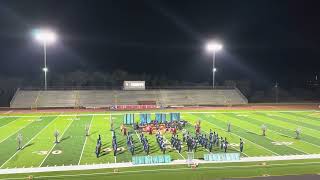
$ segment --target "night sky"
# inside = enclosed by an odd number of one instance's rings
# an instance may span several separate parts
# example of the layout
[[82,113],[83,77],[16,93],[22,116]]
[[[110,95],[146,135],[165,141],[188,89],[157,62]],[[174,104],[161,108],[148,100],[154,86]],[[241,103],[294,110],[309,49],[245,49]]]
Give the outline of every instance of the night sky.
[[50,71],[62,73],[78,70],[92,72],[96,71],[111,72],[117,69],[122,69],[132,73],[139,74],[146,73],[156,75],[166,75],[169,79],[196,82],[209,82],[211,75],[211,54],[206,53],[204,46],[207,40],[216,39],[223,43],[225,49],[217,54],[216,61],[218,83],[230,79],[249,80],[256,84],[269,85],[277,81],[283,86],[302,86],[305,80],[313,78],[320,70],[320,9],[318,1],[290,0],[218,0],[161,0],[82,0],[0,0],[0,76],[29,77],[40,75],[43,64],[41,45],[32,39],[31,32],[34,28],[47,27],[54,29],[58,33],[59,38],[57,43],[48,47],[48,64]]

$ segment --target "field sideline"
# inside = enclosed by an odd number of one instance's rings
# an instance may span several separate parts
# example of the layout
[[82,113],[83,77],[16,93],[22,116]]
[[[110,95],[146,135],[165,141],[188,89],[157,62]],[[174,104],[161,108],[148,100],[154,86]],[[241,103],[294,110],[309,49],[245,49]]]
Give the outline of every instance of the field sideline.
[[320,175],[320,159],[314,159],[312,160],[277,161],[261,162],[238,163],[208,164],[203,164],[196,169],[192,169],[184,165],[170,166],[151,166],[141,167],[101,169],[95,170],[73,171],[49,172],[26,174],[0,175],[0,179],[15,180],[26,179],[30,178],[37,179],[94,179],[111,179],[115,180],[134,179],[148,180],[149,179],[157,180],[170,179],[182,179],[186,180],[201,179],[218,179],[220,180],[226,178],[249,178],[273,176],[295,175],[314,174]]
[[[123,162],[131,162],[131,155],[126,146],[125,138],[120,131],[124,112],[105,113],[88,113],[79,114],[75,113],[51,114],[34,113],[30,114],[6,114],[0,115],[0,165],[1,169],[12,168],[42,167],[55,166],[78,165]],[[185,129],[191,132],[196,121],[201,120],[201,128],[203,133],[208,133],[211,129],[219,133],[220,136],[226,137],[231,145],[228,152],[239,152],[239,139],[242,138],[245,143],[244,151],[240,156],[245,157],[278,156],[293,155],[299,155],[320,154],[320,112],[313,110],[282,110],[278,111],[274,110],[262,111],[239,110],[231,111],[192,111],[181,111],[181,118],[189,122]],[[96,141],[99,134],[101,135],[104,149],[111,148],[110,118],[113,119],[118,142],[123,151],[115,158],[112,152],[107,151],[98,158],[96,158],[94,153]],[[187,158],[187,147],[185,146],[180,154],[173,148],[166,153],[171,156],[172,160],[182,160]],[[161,155],[162,153],[158,146],[154,135],[146,135],[151,145],[151,155]],[[134,140],[137,145],[136,151],[136,155],[141,156],[145,154],[139,141],[138,135],[134,135]],[[23,135],[23,149],[16,152],[17,144],[16,138],[19,132]],[[199,159],[203,158],[203,154],[209,153],[207,149],[201,147],[195,154],[195,158]],[[54,138],[53,134],[56,129],[60,132],[59,140],[60,144],[54,144]],[[263,124],[267,126],[267,137],[261,136],[261,127]],[[295,129],[301,128],[301,139],[295,139]],[[90,136],[85,137],[85,126],[90,124]],[[226,130],[228,121],[232,124],[232,132],[227,132]],[[171,134],[165,134],[165,139],[171,139]],[[216,147],[214,153],[223,151]],[[154,112],[148,111],[146,113],[152,113],[152,119],[154,119]],[[178,132],[179,136],[182,137],[182,133]],[[320,162],[317,159],[311,162]],[[315,171],[312,173],[320,173]]]

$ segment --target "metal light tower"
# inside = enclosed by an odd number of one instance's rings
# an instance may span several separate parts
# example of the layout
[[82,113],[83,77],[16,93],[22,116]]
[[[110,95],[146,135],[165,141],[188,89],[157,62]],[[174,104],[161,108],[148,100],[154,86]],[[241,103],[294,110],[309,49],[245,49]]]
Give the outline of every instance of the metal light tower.
[[278,92],[278,83],[277,81],[274,87],[275,87],[275,93],[276,103],[278,103],[279,99],[278,95],[279,97]]
[[216,70],[215,65],[215,56],[216,52],[222,49],[223,48],[222,44],[220,44],[216,42],[209,42],[208,44],[207,42],[206,49],[208,52],[212,52],[213,54],[213,60],[212,75],[213,79],[212,80],[213,84],[212,86],[214,90],[215,87],[215,74]]
[[44,75],[45,79],[44,89],[47,90],[47,74],[48,70],[47,65],[47,49],[46,49],[48,44],[51,44],[55,42],[57,38],[55,33],[53,31],[46,29],[39,29],[35,31],[34,34],[35,39],[39,42],[42,43],[43,47],[44,55],[44,68],[42,70],[44,71]]

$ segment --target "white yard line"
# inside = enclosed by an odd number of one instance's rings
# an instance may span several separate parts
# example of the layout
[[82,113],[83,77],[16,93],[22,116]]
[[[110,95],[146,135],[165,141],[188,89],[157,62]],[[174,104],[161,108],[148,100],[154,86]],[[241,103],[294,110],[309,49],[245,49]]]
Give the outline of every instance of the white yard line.
[[176,150],[179,155],[185,160],[186,158],[177,150]]
[[15,131],[8,136],[4,139],[1,141],[0,140],[0,144],[15,134],[24,128],[31,124],[32,123],[28,123],[28,124]]
[[[177,150],[176,151],[185,161],[185,157]],[[166,138],[167,137],[163,136],[164,139],[169,142]],[[171,146],[172,148],[172,145]]]
[[139,142],[140,140],[141,142],[140,137],[137,132],[137,130],[135,130],[135,132],[139,140]]
[[[306,152],[305,152],[301,150],[295,148],[288,145],[285,145],[286,147],[294,149],[297,151],[299,151],[308,155],[311,154]],[[276,141],[272,139],[266,136],[264,136],[272,142],[274,142]],[[274,131],[270,130],[271,131],[275,133],[280,134]],[[253,131],[252,133],[254,133]]]
[[[309,144],[313,146],[315,146],[319,148],[320,148],[320,146],[309,142],[305,141],[301,139],[298,140],[307,144]],[[285,136],[288,136],[283,134],[281,134],[283,133],[277,133]],[[295,138],[293,137],[289,136],[292,138]],[[305,154],[309,154],[311,153],[307,153]],[[299,151],[301,151],[300,149]]]
[[141,144],[142,144],[141,141],[140,137],[137,132],[137,130],[135,130],[136,136],[137,136],[140,143]]
[[[213,111],[215,110],[209,111],[188,111],[180,110],[182,111],[176,110],[179,112],[183,114],[183,113],[206,114],[214,114],[229,113],[246,114],[249,112],[320,112],[319,110],[246,110],[240,111],[232,110],[224,112],[222,111]],[[115,115],[123,115],[128,113],[135,114],[140,114],[140,112],[131,112],[127,111],[129,112],[115,113],[101,113],[97,114],[93,113],[87,114],[77,114],[77,116],[98,116]],[[155,111],[150,111],[151,114],[154,114],[159,112],[168,114],[172,112],[168,111],[161,111],[153,110]],[[26,115],[24,116],[0,116],[3,117],[39,117],[35,115]],[[60,114],[60,116],[64,117],[64,116],[68,117],[75,116],[75,114]],[[47,114],[49,115],[43,115],[43,117],[47,117],[56,116],[58,115],[53,115]]]
[[[311,154],[309,153],[308,153],[302,150],[300,150],[288,145],[284,145],[290,148],[292,148],[298,151],[302,152],[306,154]],[[270,131],[280,135],[287,136],[289,136],[284,134],[283,134],[279,132],[273,131],[275,130],[270,130]],[[304,142],[310,144],[314,146],[320,147],[320,146],[307,142],[305,141],[301,140],[299,140]],[[269,139],[273,141],[275,141],[269,138],[267,139]],[[288,137],[295,138],[291,136],[290,136]]]
[[21,149],[16,151],[7,161],[3,163],[0,167],[1,168],[8,162],[17,154],[31,142],[40,134],[50,125],[54,122],[55,122],[55,121],[59,116],[59,115],[48,124],[43,128],[24,145]]
[[[253,143],[251,144],[255,144],[255,145],[260,147],[272,153],[273,154],[280,156],[278,153],[274,152],[273,151],[262,146],[253,142],[238,135],[234,133],[230,132],[228,132],[236,136],[241,138],[246,141]],[[205,120],[201,118],[203,120],[215,126],[217,125],[215,125],[209,121]],[[225,131],[221,128],[219,128],[219,129]]]
[[[81,153],[80,158],[78,164],[79,166],[83,155],[83,154],[85,147],[88,137],[87,135],[85,139],[85,140]],[[90,133],[92,122],[94,118],[94,116],[92,116],[92,117],[89,128],[89,136],[90,134]]]
[[[28,123],[24,126],[14,132],[7,137],[1,141],[0,140],[0,144],[12,136],[18,132],[32,123],[33,122],[30,122]],[[5,125],[5,126],[18,120],[23,118],[19,118],[15,120]],[[1,127],[0,128],[1,129],[3,127],[5,127],[3,126]]]
[[320,146],[309,142],[305,141],[301,139],[298,140],[306,143],[317,147],[320,148]]
[[[297,151],[301,152],[305,154],[311,154],[309,153],[308,153],[302,150],[300,150],[294,147],[287,145],[283,145],[289,148],[295,149]],[[274,130],[268,130],[274,133],[275,134],[287,136]],[[278,140],[271,139],[270,137],[266,136],[264,136],[272,142],[276,142]],[[250,123],[248,124],[255,126],[259,126],[258,125],[248,122],[246,123]],[[243,122],[247,122],[246,121],[242,121],[241,119],[237,119]],[[255,118],[251,117],[251,119],[257,120]],[[255,134],[255,132],[250,131],[250,132]],[[259,121],[258,119],[257,121]]]
[[[176,150],[179,155],[184,159],[186,158],[180,153],[178,152],[180,151]],[[140,141],[140,138],[137,132],[138,131],[135,131],[138,138]],[[163,136],[164,139],[169,142],[166,138],[167,137]]]
[[[54,143],[53,147],[49,150],[46,156],[40,164],[39,167],[41,167],[47,158],[51,153],[53,149],[54,149],[57,144],[58,143]],[[73,119],[64,130],[64,131],[61,135],[59,141],[63,138],[63,136],[67,130],[68,128],[69,130],[69,128],[73,122]]]
[[[66,171],[83,170],[106,169],[114,168],[133,167],[138,167],[155,166],[187,164],[186,160],[179,160],[175,161],[170,162],[172,163],[152,164],[134,165],[131,163],[120,163],[102,164],[90,165],[68,166],[42,167],[38,168],[26,168],[4,169],[0,169],[0,174],[9,174],[28,173],[49,172]],[[208,163],[217,164],[235,162],[257,162],[274,161],[278,161],[310,159],[320,159],[320,154],[315,154],[311,155],[302,155],[280,156],[253,157],[244,157],[237,161],[212,161],[196,160],[197,163],[202,164],[206,164]],[[261,164],[245,165],[229,165],[223,166],[223,165],[207,167],[198,167],[198,169],[215,169],[238,168],[248,168],[261,167]],[[133,172],[139,173],[148,172],[171,171],[190,170],[189,166],[188,168],[160,168],[147,170],[127,171],[121,171],[116,173],[135,173]],[[43,176],[39,176],[36,178],[42,178],[65,177],[75,177],[95,175],[114,174],[114,172],[107,172],[105,173],[97,173],[79,174],[63,175]],[[301,165],[315,165],[320,164],[320,162],[291,162],[287,163],[270,164],[267,166],[278,166]],[[10,178],[13,179],[25,179],[25,177],[21,178]]]
[[[209,150],[203,147],[207,152],[211,152]],[[206,132],[208,134],[210,133],[207,131],[203,131]],[[202,147],[202,146],[201,145],[201,147]],[[214,146],[213,145],[213,147],[214,147]]]
[[[22,119],[24,117],[19,117],[21,118],[18,118],[0,127],[0,130],[5,127],[17,121]],[[37,117],[39,117],[38,115]]]
[[[248,157],[249,157],[246,153],[242,152],[239,152],[241,151],[232,146],[229,146],[238,152],[243,154]],[[207,150],[209,153],[209,150],[205,148],[203,149]],[[203,131],[206,132],[208,134],[210,133],[207,131]],[[201,117],[200,118],[203,120]],[[240,137],[239,135],[238,137]],[[218,148],[219,148],[219,147],[218,146]]]
[[[248,157],[249,157],[246,153],[242,152],[239,152],[241,151],[232,146],[229,146],[238,152],[243,154]],[[208,134],[210,133],[207,131],[203,131],[206,132]],[[209,152],[209,150],[207,148],[206,150]],[[219,147],[218,146],[218,148],[219,148]]]
[[[298,121],[298,120],[286,117],[285,117],[278,115],[274,115],[277,117],[289,120],[290,121],[302,123],[309,125],[311,125],[315,126],[316,125],[306,122]],[[307,129],[313,131],[313,132],[318,130],[307,127],[303,125],[300,125],[293,123],[298,126],[303,127],[303,129]],[[290,124],[290,122],[287,122],[282,120],[272,119],[275,120]],[[313,137],[315,136],[309,135]],[[316,126],[318,126],[317,124]],[[307,120],[308,122],[308,119]]]
[[[304,142],[313,146],[315,146],[319,148],[320,148],[320,146],[309,142],[305,141],[301,139],[298,140]],[[295,137],[289,136],[274,130],[269,130],[277,134],[290,137],[293,138]],[[283,128],[288,130],[290,130],[281,126],[275,125],[272,126],[278,126],[276,127]],[[256,118],[252,117],[250,118],[253,119],[257,121],[258,121],[262,122]],[[295,149],[302,152],[303,152],[307,154],[311,154],[309,153],[307,153],[301,150]],[[315,138],[317,138],[311,135],[307,135]],[[288,146],[288,147],[292,148],[289,146]],[[280,119],[279,121],[281,121]]]

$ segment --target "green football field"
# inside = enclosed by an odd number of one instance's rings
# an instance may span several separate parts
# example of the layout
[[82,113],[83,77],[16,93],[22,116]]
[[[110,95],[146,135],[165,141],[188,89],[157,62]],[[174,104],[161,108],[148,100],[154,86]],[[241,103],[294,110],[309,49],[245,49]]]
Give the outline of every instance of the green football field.
[[[66,114],[47,115],[39,114],[0,116],[0,168],[44,167],[51,166],[76,165],[109,163],[122,162],[130,162],[132,159],[131,153],[127,150],[126,141],[126,137],[121,134],[120,127],[123,121],[124,114],[118,113],[108,114],[110,113],[88,114]],[[309,154],[320,154],[320,112],[314,111],[243,111],[189,112],[181,111],[181,119],[188,121],[188,125],[184,128],[189,132],[194,133],[194,124],[201,119],[201,129],[202,133],[208,133],[211,129],[220,135],[227,138],[230,144],[229,152],[239,152],[239,140],[241,137],[244,141],[244,151],[240,156],[245,157],[270,156],[298,155]],[[112,149],[111,143],[110,118],[114,121],[115,132],[117,136],[118,144],[121,150],[115,159],[110,149]],[[154,135],[145,134],[150,144],[150,155],[162,155],[157,143]],[[172,160],[182,160],[187,158],[187,148],[185,144],[181,153],[173,149],[168,150],[166,154],[170,155]],[[136,156],[142,156],[147,155],[143,150],[137,134],[128,126],[129,130],[136,134],[133,136],[136,146]],[[99,133],[102,138],[103,147],[106,151],[101,154],[98,159],[95,155],[95,147]],[[17,152],[17,136],[20,132],[23,137],[23,149]],[[195,158],[201,159],[205,153],[209,153],[207,149],[200,147],[195,154]],[[54,133],[57,129],[60,133],[59,139],[60,143],[54,144]],[[263,137],[261,127],[264,124],[267,128],[267,135]],[[90,134],[87,138],[85,135],[85,126],[90,125]],[[301,129],[301,135],[300,139],[296,139],[295,129]],[[227,125],[230,121],[232,128],[231,132],[227,132]],[[214,152],[222,152],[218,147],[214,147]],[[166,133],[165,138],[170,139],[172,134]],[[179,137],[182,137],[182,132],[178,131]],[[151,115],[154,120],[154,113],[149,111]],[[139,121],[138,114],[135,119]]]

